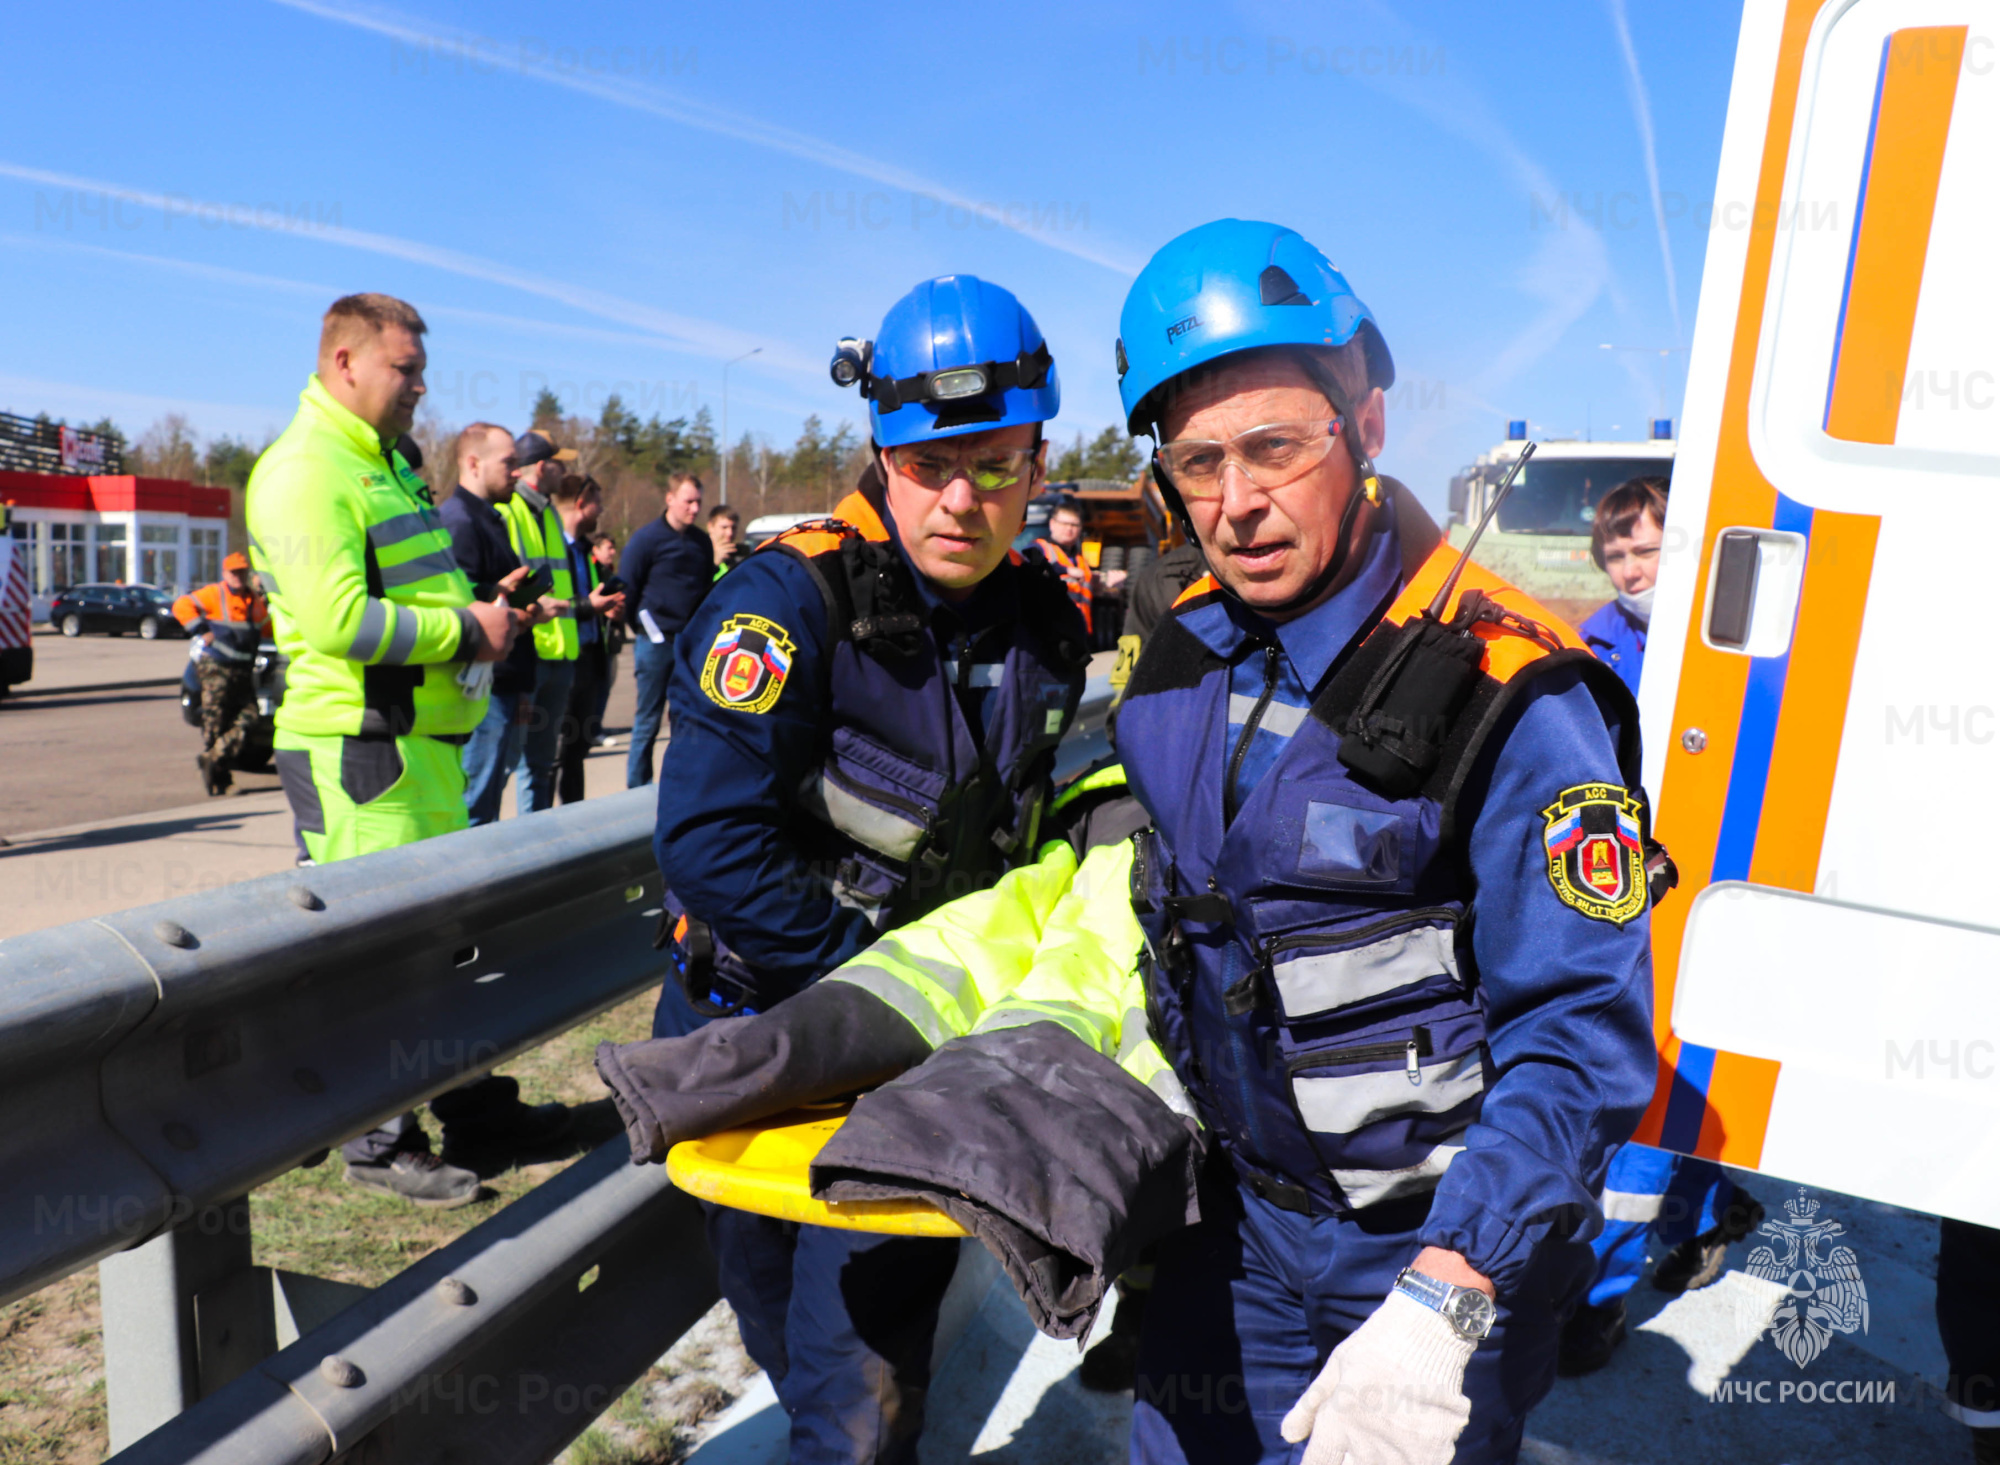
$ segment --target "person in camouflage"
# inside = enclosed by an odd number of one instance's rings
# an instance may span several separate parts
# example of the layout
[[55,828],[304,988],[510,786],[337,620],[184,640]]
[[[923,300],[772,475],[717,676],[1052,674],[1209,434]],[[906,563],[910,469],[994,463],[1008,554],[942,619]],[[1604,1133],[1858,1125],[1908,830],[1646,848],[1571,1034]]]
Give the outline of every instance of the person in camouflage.
[[242,753],[255,724],[256,708],[254,661],[259,644],[272,633],[268,602],[258,585],[247,556],[239,552],[225,558],[223,579],[179,598],[173,611],[190,636],[201,636],[203,644],[196,666],[201,698],[203,750],[197,760],[210,796],[226,792],[231,783],[230,769]]

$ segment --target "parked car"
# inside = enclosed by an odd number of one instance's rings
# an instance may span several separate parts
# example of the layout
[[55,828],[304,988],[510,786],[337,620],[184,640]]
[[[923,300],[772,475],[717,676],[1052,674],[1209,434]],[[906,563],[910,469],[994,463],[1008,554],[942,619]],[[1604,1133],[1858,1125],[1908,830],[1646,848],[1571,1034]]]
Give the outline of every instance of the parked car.
[[104,632],[116,637],[132,631],[143,639],[180,638],[185,633],[172,612],[173,596],[147,584],[84,584],[67,587],[56,595],[50,606],[48,621],[69,638],[89,632]]
[[[261,642],[253,662],[256,690],[257,719],[243,749],[233,766],[240,771],[265,772],[272,767],[276,709],[284,697],[286,660],[271,640]],[[198,642],[192,649],[182,677],[180,704],[184,721],[193,728],[202,726],[201,691],[197,669],[201,648]]]

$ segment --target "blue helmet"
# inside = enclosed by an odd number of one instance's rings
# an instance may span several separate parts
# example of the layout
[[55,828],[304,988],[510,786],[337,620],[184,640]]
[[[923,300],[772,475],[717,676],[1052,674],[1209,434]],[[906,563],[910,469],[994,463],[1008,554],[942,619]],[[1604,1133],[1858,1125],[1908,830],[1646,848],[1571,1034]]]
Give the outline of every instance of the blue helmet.
[[1161,386],[1184,373],[1229,354],[1270,346],[1338,347],[1361,334],[1370,385],[1387,389],[1394,381],[1393,359],[1370,311],[1326,257],[1294,231],[1271,223],[1223,219],[1190,230],[1159,249],[1130,288],[1121,314],[1116,363],[1129,433],[1150,433],[1154,423],[1147,399]]
[[874,341],[841,340],[829,370],[838,386],[858,385],[870,404],[871,427],[876,444],[886,447],[1050,420],[1058,414],[1061,393],[1053,360],[1039,326],[1011,292],[970,275],[944,276],[919,285],[890,308]]

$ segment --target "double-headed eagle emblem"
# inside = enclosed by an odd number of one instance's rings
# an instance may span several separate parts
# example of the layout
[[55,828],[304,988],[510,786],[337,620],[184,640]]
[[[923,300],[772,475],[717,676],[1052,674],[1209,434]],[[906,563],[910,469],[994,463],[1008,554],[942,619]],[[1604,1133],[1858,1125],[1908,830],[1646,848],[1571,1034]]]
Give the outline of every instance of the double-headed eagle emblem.
[[1828,1244],[1846,1232],[1837,1221],[1815,1219],[1820,1202],[1808,1198],[1802,1186],[1797,1198],[1784,1203],[1791,1220],[1768,1220],[1759,1231],[1776,1244],[1756,1246],[1749,1255],[1744,1269],[1751,1275],[1783,1285],[1790,1293],[1776,1308],[1769,1330],[1780,1351],[1798,1367],[1805,1368],[1826,1348],[1836,1333],[1867,1332],[1869,1317],[1867,1293],[1852,1247]]

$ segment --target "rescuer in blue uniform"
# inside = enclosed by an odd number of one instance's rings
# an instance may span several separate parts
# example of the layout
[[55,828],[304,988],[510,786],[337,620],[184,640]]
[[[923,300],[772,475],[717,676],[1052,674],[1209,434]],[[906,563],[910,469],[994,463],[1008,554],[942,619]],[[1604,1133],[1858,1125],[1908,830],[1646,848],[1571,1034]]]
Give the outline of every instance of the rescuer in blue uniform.
[[1630,1134],[1653,1091],[1646,851],[1650,841],[1631,695],[1570,630],[1489,572],[1408,540],[1374,470],[1393,367],[1383,334],[1337,270],[1293,230],[1226,219],[1191,231],[1160,250],[1129,291],[1117,354],[1129,430],[1154,438],[1156,475],[1211,567],[1148,641],[1121,703],[1117,748],[1154,829],[1140,838],[1134,877],[1151,1025],[1221,1155],[1199,1224],[1164,1241],[1140,1344],[1132,1453],[1136,1461],[1291,1461],[1370,1464],[1514,1459],[1526,1411],[1551,1387],[1560,1319],[1590,1280],[1597,1191],[1611,1150]]
[[[662,993],[655,1036],[681,1035],[718,1013],[762,1011],[851,958],[882,932],[993,881],[1034,854],[1055,749],[1080,699],[1088,637],[1060,581],[1010,549],[1044,474],[1043,424],[1059,409],[1057,372],[1038,326],[1009,292],[967,275],[922,283],[889,311],[875,342],[843,341],[831,367],[837,384],[859,386],[870,403],[875,461],[832,518],[803,525],[769,543],[717,582],[681,636],[670,698],[676,725],[661,771],[656,853],[666,878],[676,969]],[[729,1210],[711,1210],[710,1239],[749,1354],[769,1372],[792,1421],[791,1462],[914,1460],[939,1302],[956,1266],[957,1243],[805,1227]]]

